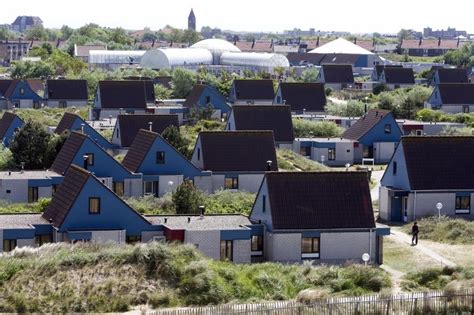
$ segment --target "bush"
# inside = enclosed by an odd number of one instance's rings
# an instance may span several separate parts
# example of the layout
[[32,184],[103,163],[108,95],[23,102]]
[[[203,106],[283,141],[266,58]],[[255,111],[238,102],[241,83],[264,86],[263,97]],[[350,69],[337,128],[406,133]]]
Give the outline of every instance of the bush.
[[[417,222],[420,229],[420,234],[423,238],[439,242],[453,244],[474,244],[474,222],[461,219],[454,219],[442,216],[440,220],[438,217],[429,217],[427,218],[423,218]],[[411,232],[411,224],[408,224],[403,227],[403,231],[407,233]]]
[[203,199],[202,192],[198,190],[190,180],[185,180],[176,190],[172,195],[172,200],[174,204],[177,214],[199,214],[199,207],[203,205]]
[[[344,104],[331,104],[327,105],[327,112],[332,115],[347,117],[359,117],[365,114],[366,104],[361,101],[351,100]],[[367,106],[367,110],[375,108],[374,104],[369,103]]]
[[388,90],[388,86],[387,88],[386,84],[378,84],[373,87],[373,94],[376,95],[381,94],[379,93],[384,92]]
[[299,138],[308,137],[339,137],[343,132],[345,130],[338,126],[334,122],[326,121],[314,121],[302,119],[293,119],[293,126],[295,137]]

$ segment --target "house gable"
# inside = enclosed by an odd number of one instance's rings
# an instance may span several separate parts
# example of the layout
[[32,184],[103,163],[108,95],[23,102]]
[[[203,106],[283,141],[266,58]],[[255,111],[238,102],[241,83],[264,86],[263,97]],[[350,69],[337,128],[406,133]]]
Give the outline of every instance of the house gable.
[[199,97],[199,104],[201,107],[205,107],[209,104],[211,104],[212,105],[214,109],[219,110],[224,113],[230,112],[231,108],[227,103],[225,97],[218,91],[214,88],[210,86],[206,86],[206,87]]
[[32,90],[29,84],[25,81],[17,81],[13,88],[12,87],[8,88],[12,90],[6,92],[9,94],[4,96],[11,101],[18,100],[32,100],[38,102],[42,101],[43,99],[36,92]]
[[12,139],[13,139],[14,133],[24,125],[24,122],[16,115],[12,113],[6,112],[0,121],[0,138],[2,142],[5,147],[8,147]]
[[[392,113],[389,113],[384,117],[363,135],[359,140],[359,142],[365,145],[372,145],[377,142],[399,142],[402,135],[402,132],[394,117]],[[390,125],[391,133],[386,133],[385,130],[386,125]]]
[[260,222],[265,225],[268,231],[272,231],[273,226],[272,222],[271,207],[270,200],[268,192],[268,187],[266,177],[264,177],[257,195],[253,205],[252,210],[249,217],[252,222],[256,223]]
[[404,151],[402,143],[397,147],[392,158],[387,167],[382,178],[381,182],[381,186],[388,187],[392,187],[410,190],[410,186],[408,174],[406,164]]

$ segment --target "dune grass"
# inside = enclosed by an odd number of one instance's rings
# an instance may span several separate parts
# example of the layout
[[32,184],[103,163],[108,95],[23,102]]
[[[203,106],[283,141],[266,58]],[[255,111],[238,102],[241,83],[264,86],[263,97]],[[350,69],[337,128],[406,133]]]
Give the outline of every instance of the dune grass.
[[305,157],[290,150],[286,149],[277,149],[277,155],[279,170],[282,171],[327,171],[331,169],[317,162],[311,160]]

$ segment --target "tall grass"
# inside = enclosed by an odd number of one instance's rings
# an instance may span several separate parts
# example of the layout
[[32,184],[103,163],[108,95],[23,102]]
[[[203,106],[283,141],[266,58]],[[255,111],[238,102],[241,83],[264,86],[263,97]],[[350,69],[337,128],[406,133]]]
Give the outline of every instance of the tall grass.
[[0,256],[0,312],[120,312],[129,310],[132,306],[148,304],[153,307],[218,304],[232,302],[240,303],[267,300],[283,300],[294,299],[300,291],[311,288],[319,288],[331,295],[349,295],[376,292],[391,286],[390,277],[380,269],[357,265],[347,266],[315,267],[308,265],[287,265],[276,263],[248,264],[236,264],[211,260],[200,255],[193,246],[156,243],[120,246],[108,244],[82,244],[70,245],[62,243],[46,245],[38,249],[19,249]]
[[[419,236],[423,239],[427,239],[443,243],[456,244],[474,244],[474,222],[461,219],[455,219],[443,216],[441,218],[435,217],[422,218],[418,223],[420,231]],[[411,224],[408,224],[403,227],[403,231],[407,233],[411,232]]]

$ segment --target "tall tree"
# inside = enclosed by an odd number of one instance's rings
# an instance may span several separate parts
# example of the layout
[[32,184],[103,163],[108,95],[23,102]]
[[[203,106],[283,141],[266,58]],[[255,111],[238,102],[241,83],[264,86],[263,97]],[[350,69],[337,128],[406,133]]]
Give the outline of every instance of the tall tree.
[[32,121],[28,121],[15,135],[10,145],[10,149],[12,153],[15,163],[19,166],[24,163],[25,169],[42,169],[50,166],[50,150],[49,141],[51,136],[40,123]]
[[202,193],[195,187],[192,181],[187,180],[182,183],[172,195],[172,200],[175,206],[176,212],[178,214],[195,214],[200,212],[199,208],[203,203]]
[[196,75],[192,71],[181,68],[176,68],[173,72],[171,83],[174,91],[175,97],[180,98],[186,98],[189,94],[193,88],[196,81]]
[[169,143],[177,150],[186,157],[189,158],[191,153],[188,147],[189,145],[189,141],[184,137],[181,134],[176,126],[169,126],[161,134],[164,139]]

